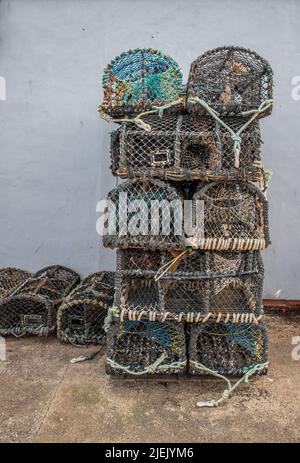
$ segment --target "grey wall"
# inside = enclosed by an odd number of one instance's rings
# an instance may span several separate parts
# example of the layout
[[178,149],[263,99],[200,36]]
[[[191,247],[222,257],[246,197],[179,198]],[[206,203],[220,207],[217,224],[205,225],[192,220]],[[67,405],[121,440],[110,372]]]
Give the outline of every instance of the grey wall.
[[265,166],[274,171],[269,193],[272,237],[273,245],[264,254],[266,269],[265,295],[272,297],[281,289],[280,298],[300,298],[299,280],[300,272],[299,256],[300,234],[299,202],[300,198],[299,173],[299,124],[300,102],[291,98],[291,78],[300,74],[299,24],[300,20],[300,2],[296,0],[216,0],[212,1],[198,0],[1,0],[0,5],[0,20],[1,48],[0,74],[6,79],[7,99],[0,102],[1,131],[0,142],[0,266],[19,266],[33,271],[44,265],[59,263],[71,266],[83,275],[96,270],[114,267],[114,252],[103,249],[95,228],[97,216],[95,206],[116,183],[109,170],[109,132],[114,128],[98,118],[96,108],[102,96],[101,79],[103,68],[114,56],[130,48],[143,47],[158,48],[171,55],[181,66],[186,80],[190,62],[197,56],[212,47],[231,44],[252,48],[268,59],[274,68],[276,107],[272,116],[261,122],[264,144],[263,150]]

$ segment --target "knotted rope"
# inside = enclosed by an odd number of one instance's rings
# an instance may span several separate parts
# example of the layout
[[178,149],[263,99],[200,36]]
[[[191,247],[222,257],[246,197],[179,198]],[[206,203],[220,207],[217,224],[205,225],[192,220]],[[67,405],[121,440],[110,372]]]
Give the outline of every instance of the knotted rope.
[[228,131],[234,143],[233,149],[235,157],[235,167],[239,169],[239,159],[241,148],[241,134],[260,114],[264,112],[273,105],[273,99],[264,100],[257,109],[243,112],[241,114],[242,117],[252,114],[252,117],[241,127],[236,132],[221,119],[219,113],[209,106],[207,102],[202,99],[198,97],[189,97],[187,101],[193,104],[199,104],[217,121]]
[[176,369],[181,367],[182,366],[186,365],[186,361],[176,362],[174,362],[170,364],[166,364],[162,365],[162,362],[167,358],[166,354],[162,354],[155,362],[145,368],[144,370],[136,372],[131,370],[129,366],[125,366],[120,364],[109,358],[106,359],[106,362],[114,368],[117,368],[131,375],[135,375],[137,376],[146,374],[150,373],[154,373],[159,371],[171,369]]
[[[241,136],[243,132],[260,114],[264,113],[267,109],[273,105],[273,100],[271,99],[264,100],[257,109],[242,112],[240,116],[244,117],[252,115],[243,126],[239,128],[236,132],[221,119],[219,113],[215,110],[204,100],[197,97],[189,97],[187,101],[192,104],[200,104],[215,120],[219,122],[221,126],[225,128],[229,133],[233,142],[233,149],[235,160],[234,164],[236,169],[240,167],[240,156],[242,139]],[[143,112],[132,118],[121,118],[119,119],[113,118],[104,112],[101,105],[99,105],[98,110],[99,116],[108,122],[127,123],[133,123],[147,132],[151,132],[151,126],[143,121],[142,118],[144,116],[158,113],[161,118],[163,115],[163,111],[171,107],[177,106],[184,103],[184,98],[182,97],[163,106],[154,106],[152,110]],[[264,178],[264,187],[266,191],[266,181]]]
[[216,400],[215,399],[204,401],[200,401],[196,403],[197,407],[216,407],[220,405],[224,401],[229,398],[229,397],[234,391],[241,383],[248,383],[251,376],[255,373],[263,370],[268,367],[268,362],[247,367],[243,369],[245,373],[243,377],[241,378],[233,385],[227,377],[218,373],[217,371],[211,369],[200,363],[190,360],[190,364],[192,364],[195,368],[203,371],[214,376],[224,380],[227,384],[228,387],[222,393],[220,398]]
[[137,125],[137,127],[141,128],[147,132],[151,132],[152,129],[150,125],[146,123],[142,120],[142,117],[149,115],[158,113],[159,117],[163,117],[163,111],[172,107],[180,105],[184,103],[184,98],[182,97],[177,100],[173,101],[162,106],[153,106],[153,110],[143,112],[132,118],[114,118],[110,116],[104,112],[101,105],[98,106],[98,113],[100,117],[108,122],[125,123],[133,123]]

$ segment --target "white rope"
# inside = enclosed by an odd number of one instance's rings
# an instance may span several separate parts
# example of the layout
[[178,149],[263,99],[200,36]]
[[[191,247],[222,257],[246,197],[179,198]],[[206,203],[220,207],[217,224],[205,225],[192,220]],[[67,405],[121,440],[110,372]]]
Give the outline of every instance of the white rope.
[[184,98],[179,98],[179,99],[161,106],[153,106],[153,110],[143,112],[132,118],[114,118],[110,116],[104,112],[101,105],[98,106],[98,113],[100,117],[108,122],[125,123],[134,123],[138,127],[150,133],[152,129],[150,125],[146,123],[142,120],[142,117],[153,114],[159,114],[159,117],[162,117],[163,111],[170,108],[174,106],[178,106],[184,102]]
[[193,361],[189,361],[196,369],[201,370],[207,373],[224,380],[227,384],[227,388],[223,392],[220,398],[216,400],[215,399],[204,401],[200,401],[196,403],[197,407],[216,407],[228,398],[241,383],[248,383],[251,376],[255,373],[263,370],[268,367],[268,362],[263,363],[261,364],[257,364],[248,368],[249,369],[244,369],[245,373],[243,377],[241,378],[233,385],[227,377],[218,373],[217,371],[211,369],[200,363]]
[[241,141],[242,143],[241,135],[244,130],[262,113],[266,111],[270,107],[274,104],[272,99],[264,100],[261,104],[257,109],[241,113],[242,117],[252,114],[252,115],[243,126],[239,128],[236,132],[229,126],[219,117],[220,115],[217,111],[210,107],[206,101],[197,97],[190,97],[187,102],[194,104],[199,104],[216,120],[228,131],[234,143],[233,150],[235,158],[235,167],[239,169],[239,159],[241,148]]
[[[130,309],[122,308],[119,315],[119,319],[121,323],[126,319],[133,321],[140,321],[144,317],[148,318],[149,321],[156,321],[164,322],[167,320],[175,320],[181,322],[183,319],[189,323],[199,323],[204,324],[211,319],[216,323],[248,323],[258,325],[260,320],[262,319],[262,315],[257,317],[252,313],[244,314],[246,313],[213,312],[209,312],[206,314],[199,312],[189,312],[176,314],[163,310],[160,312],[156,310],[146,310],[141,306],[136,306],[134,310]],[[118,316],[115,312],[113,316]]]

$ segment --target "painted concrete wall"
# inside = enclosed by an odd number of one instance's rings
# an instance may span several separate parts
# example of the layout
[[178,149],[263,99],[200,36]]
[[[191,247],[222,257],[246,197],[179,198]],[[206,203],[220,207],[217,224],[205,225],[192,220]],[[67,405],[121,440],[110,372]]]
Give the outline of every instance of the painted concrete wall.
[[83,275],[96,270],[114,267],[115,259],[113,251],[103,249],[95,227],[97,217],[96,204],[116,183],[109,170],[109,132],[115,127],[99,119],[95,109],[102,96],[101,77],[103,67],[116,55],[130,48],[141,47],[152,47],[161,49],[172,56],[182,67],[186,80],[191,60],[208,49],[227,44],[234,44],[252,48],[270,61],[275,71],[275,93],[276,107],[272,116],[261,122],[264,144],[263,151],[265,166],[275,171],[269,193],[272,237],[273,245],[264,254],[266,270],[265,295],[273,297],[276,293],[285,298],[300,298],[299,280],[300,276],[299,249],[300,242],[299,127],[300,101],[292,98],[292,77],[300,75],[299,25],[300,21],[300,2],[296,0],[217,0],[213,2],[202,0],[1,0],[0,5],[0,75],[6,79],[6,101],[0,101],[1,134],[0,145],[0,266],[19,266],[33,271],[44,265],[59,263],[71,266]]

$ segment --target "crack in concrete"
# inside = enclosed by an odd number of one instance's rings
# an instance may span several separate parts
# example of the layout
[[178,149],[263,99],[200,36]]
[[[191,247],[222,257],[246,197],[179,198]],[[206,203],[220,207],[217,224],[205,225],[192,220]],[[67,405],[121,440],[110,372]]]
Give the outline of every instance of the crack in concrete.
[[64,380],[69,367],[69,364],[67,364],[64,369],[63,375],[56,388],[51,399],[44,415],[41,419],[41,421],[37,429],[37,430],[32,439],[35,440],[37,437],[47,418],[50,411],[50,409],[61,387]]

